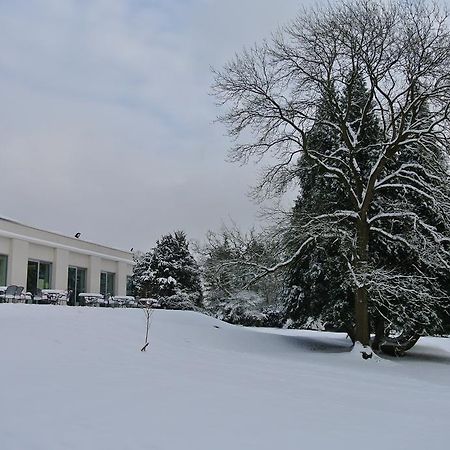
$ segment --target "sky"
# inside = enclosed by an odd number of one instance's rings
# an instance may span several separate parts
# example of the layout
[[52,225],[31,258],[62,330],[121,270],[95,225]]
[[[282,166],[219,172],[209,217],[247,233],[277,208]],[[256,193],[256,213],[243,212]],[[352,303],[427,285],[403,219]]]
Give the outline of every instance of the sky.
[[183,228],[190,239],[201,240],[208,229],[219,229],[222,223],[232,219],[245,230],[257,223],[258,207],[248,196],[250,186],[255,183],[259,166],[252,164],[243,167],[225,161],[231,142],[222,126],[214,122],[219,111],[210,92],[212,78],[211,67],[220,68],[245,46],[258,42],[295,16],[304,3],[295,0],[0,0],[0,186],[1,190],[0,215],[31,225],[69,235],[80,232],[84,239],[124,249],[148,250],[162,234]]

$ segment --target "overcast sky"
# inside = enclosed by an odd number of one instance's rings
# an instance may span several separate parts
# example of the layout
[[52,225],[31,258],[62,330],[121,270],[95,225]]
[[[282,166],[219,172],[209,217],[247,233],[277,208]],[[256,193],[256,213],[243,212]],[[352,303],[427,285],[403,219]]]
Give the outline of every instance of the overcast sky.
[[0,112],[1,190],[0,215],[32,225],[70,235],[80,231],[84,239],[126,249],[132,248],[149,249],[161,234],[183,228],[191,238],[200,239],[208,229],[216,229],[230,217],[246,229],[255,222],[257,207],[246,197],[258,169],[253,165],[242,167],[225,162],[230,141],[219,124],[212,124],[218,112],[209,93],[211,81],[210,65],[219,68],[244,46],[260,40],[297,13],[302,3],[296,0],[1,0],[0,5]]

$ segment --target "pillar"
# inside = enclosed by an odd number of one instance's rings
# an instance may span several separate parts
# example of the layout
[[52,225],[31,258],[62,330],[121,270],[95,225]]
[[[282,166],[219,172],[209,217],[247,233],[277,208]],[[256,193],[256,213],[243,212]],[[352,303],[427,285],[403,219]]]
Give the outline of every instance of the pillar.
[[68,273],[69,257],[69,253],[67,250],[56,248],[55,253],[53,268],[53,280],[52,284],[55,289],[66,290],[68,286]]
[[11,248],[9,260],[8,277],[8,283],[13,285],[22,286],[26,289],[27,280],[28,258],[29,245],[27,241],[22,240],[13,238],[11,241]]
[[101,262],[101,258],[96,256],[91,255],[89,258],[88,281],[87,286],[89,293],[100,293],[100,282]]

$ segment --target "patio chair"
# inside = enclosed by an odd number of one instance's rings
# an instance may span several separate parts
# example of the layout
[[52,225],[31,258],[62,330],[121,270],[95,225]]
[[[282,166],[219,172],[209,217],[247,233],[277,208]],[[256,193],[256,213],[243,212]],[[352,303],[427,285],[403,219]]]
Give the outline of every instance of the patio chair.
[[24,289],[25,288],[21,286],[17,286],[14,295],[14,301],[15,303],[19,303],[23,301],[21,300],[24,300],[22,296],[22,293]]
[[80,306],[104,306],[104,299],[103,295],[95,293],[80,293],[78,297],[79,297],[79,302]]
[[0,303],[3,303],[5,300],[5,293],[7,286],[3,286],[1,287],[0,288]]
[[67,303],[69,299],[69,295],[68,291],[65,290],[61,290],[58,296],[58,305],[67,305]]
[[112,307],[118,306],[117,305],[117,304],[114,300],[112,296],[109,294],[104,294],[104,302],[105,306]]
[[13,285],[8,285],[2,296],[3,301],[6,302],[13,302],[15,297],[15,293],[17,288],[17,286]]
[[51,290],[46,291],[47,301],[48,304],[57,305],[59,301],[59,295],[58,293]]
[[33,303],[39,303],[43,301],[43,296],[42,289],[37,288],[35,294],[33,296]]

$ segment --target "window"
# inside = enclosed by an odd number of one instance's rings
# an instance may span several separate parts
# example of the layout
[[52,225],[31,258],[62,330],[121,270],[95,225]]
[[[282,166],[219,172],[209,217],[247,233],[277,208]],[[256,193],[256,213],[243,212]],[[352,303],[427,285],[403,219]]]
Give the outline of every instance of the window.
[[114,296],[115,294],[115,274],[110,272],[101,272],[100,279],[100,293],[103,295],[109,295]]
[[33,295],[36,294],[37,289],[50,289],[51,285],[51,280],[52,264],[48,262],[28,260],[27,285],[27,291],[32,293]]
[[0,255],[0,285],[3,286],[7,285],[7,273],[8,257],[5,255]]

